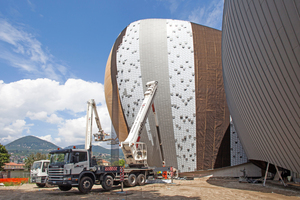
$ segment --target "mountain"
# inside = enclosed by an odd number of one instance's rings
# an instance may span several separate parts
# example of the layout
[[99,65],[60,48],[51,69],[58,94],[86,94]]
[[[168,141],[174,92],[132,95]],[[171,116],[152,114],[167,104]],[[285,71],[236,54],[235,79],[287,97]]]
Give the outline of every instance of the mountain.
[[[92,148],[92,150],[94,155],[102,153],[100,154],[111,154],[111,149],[107,149],[100,146],[93,145]],[[76,148],[79,149],[84,149],[85,147],[85,145],[75,145]],[[124,157],[123,153],[121,149],[119,149],[119,157]],[[64,149],[67,149],[73,148],[73,146],[69,146]]]
[[[93,153],[98,153],[107,154],[111,154],[111,150],[109,149],[104,148],[100,146],[92,146],[92,149]],[[75,145],[76,147],[76,149],[84,149],[85,147],[85,145]],[[72,146],[67,146],[69,147],[65,147],[65,149],[69,149],[74,147]]]
[[24,155],[28,155],[32,153],[36,153],[39,152],[43,154],[47,154],[51,151],[56,149],[59,148],[59,147],[49,142],[38,138],[34,136],[27,136],[20,138],[6,145],[5,146],[6,150],[10,153]]
[[[35,154],[39,152],[43,154],[47,154],[51,151],[61,147],[59,147],[52,143],[38,138],[34,136],[26,136],[21,138],[20,138],[6,145],[5,146],[6,149],[11,156],[11,158],[10,156],[11,161],[16,162],[16,163],[23,162],[22,159],[27,156],[31,154]],[[107,149],[100,146],[93,146],[92,149],[94,155],[99,154],[109,154],[109,158],[112,150],[108,149]],[[77,150],[78,149],[84,149],[84,145],[76,145]],[[119,149],[119,157],[124,157],[123,154],[122,150]],[[73,148],[73,146],[74,145],[66,147],[67,148]]]

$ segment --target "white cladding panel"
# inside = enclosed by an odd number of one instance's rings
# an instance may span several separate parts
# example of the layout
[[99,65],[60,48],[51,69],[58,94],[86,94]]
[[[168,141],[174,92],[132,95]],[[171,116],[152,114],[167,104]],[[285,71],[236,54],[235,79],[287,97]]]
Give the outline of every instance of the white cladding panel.
[[230,147],[231,166],[233,166],[241,164],[248,162],[248,159],[246,154],[243,148],[237,132],[236,131],[234,125],[231,120],[230,127]]
[[167,35],[168,57],[169,72],[170,92],[173,122],[178,168],[181,171],[196,171],[196,130],[195,99],[194,60],[193,43],[192,28],[190,22],[175,20],[167,20]]
[[[140,20],[132,23],[127,27],[126,32],[124,36],[117,52],[117,71],[118,73],[117,78],[121,102],[126,119],[129,128],[133,125],[135,118],[139,110],[141,104],[144,98],[144,95],[142,81],[140,61],[139,42],[139,30]],[[147,119],[145,125],[149,141],[151,142],[152,146],[154,145],[153,138],[150,131],[150,127]]]

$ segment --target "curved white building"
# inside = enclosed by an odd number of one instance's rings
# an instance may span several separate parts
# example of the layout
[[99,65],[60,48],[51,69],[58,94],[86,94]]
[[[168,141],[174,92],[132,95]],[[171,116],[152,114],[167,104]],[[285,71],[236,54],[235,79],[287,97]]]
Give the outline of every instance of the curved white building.
[[[220,158],[220,163],[216,163],[219,148],[225,133],[229,125],[229,116],[223,84],[221,64],[221,31],[184,21],[164,19],[148,19],[137,21],[132,23],[121,32],[114,45],[107,62],[105,78],[105,90],[106,100],[114,128],[120,140],[124,141],[140,107],[145,89],[145,84],[149,81],[158,80],[158,90],[155,100],[156,113],[158,117],[164,155],[167,166],[174,166],[182,172],[193,171],[203,169],[211,169],[226,162]],[[148,162],[150,166],[161,166],[162,162],[153,115],[150,113],[144,128],[141,140],[147,144],[148,150]],[[228,154],[228,161],[230,166],[230,159]]]

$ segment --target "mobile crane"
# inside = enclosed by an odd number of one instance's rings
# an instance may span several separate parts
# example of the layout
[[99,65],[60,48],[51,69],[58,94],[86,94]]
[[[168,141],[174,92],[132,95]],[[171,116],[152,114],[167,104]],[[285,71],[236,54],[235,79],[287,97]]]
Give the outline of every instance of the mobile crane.
[[[96,161],[92,155],[92,127],[93,111],[95,114],[95,118],[99,131],[98,133],[94,135],[96,141],[106,141],[110,140],[114,141],[116,139],[105,139],[106,134],[102,129],[94,100],[93,99],[88,102],[87,115],[86,134],[85,149],[62,149],[49,152],[51,156],[48,173],[49,175],[48,183],[54,185],[58,185],[59,189],[63,191],[67,191],[74,187],[78,187],[79,191],[83,193],[89,193],[94,184],[101,184],[104,189],[108,190],[112,189],[113,185],[117,185],[120,183],[121,171],[119,166],[98,166]],[[155,171],[163,171],[167,168],[152,168],[147,166],[147,152],[146,145],[139,141],[140,135],[152,104],[156,93],[158,81],[153,81],[146,84],[147,89],[144,95],[145,97],[134,123],[127,138],[124,142],[121,142],[121,147],[122,149],[129,167],[124,169],[124,182],[125,186],[144,185],[146,180],[149,176],[155,176]]]

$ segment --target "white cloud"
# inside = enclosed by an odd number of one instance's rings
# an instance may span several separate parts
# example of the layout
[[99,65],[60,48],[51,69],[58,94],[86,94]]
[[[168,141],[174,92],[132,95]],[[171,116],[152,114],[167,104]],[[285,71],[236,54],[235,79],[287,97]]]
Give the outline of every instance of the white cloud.
[[61,138],[57,137],[59,138],[55,138],[53,143],[57,144],[61,144],[62,141]]
[[[34,125],[32,124],[26,124],[26,121],[21,119],[19,119],[15,120],[10,123],[4,123],[3,122],[8,120],[4,120],[1,116],[0,119],[2,122],[2,123],[0,123],[0,134],[1,140],[0,138],[0,143],[6,143],[12,141],[16,139],[21,135],[24,130],[28,130],[26,131],[29,135],[30,131],[30,127]],[[5,132],[5,134],[1,134],[1,132]]]
[[35,8],[36,6],[29,0],[27,0],[27,2],[33,12],[35,12]]
[[47,118],[47,112],[43,111],[41,112],[35,113],[28,111],[26,115],[28,117],[32,120],[46,120]]
[[43,140],[45,140],[49,142],[53,143],[53,139],[51,135],[46,135],[44,136],[36,136],[39,138]]
[[[60,144],[62,140],[60,139],[62,138],[53,138],[52,135],[48,135],[50,134],[42,136],[36,136],[39,138],[46,141],[50,142],[54,144]],[[62,147],[60,145],[57,146]]]
[[[94,99],[98,105],[99,116],[104,130],[110,132],[110,120],[105,102],[104,92],[104,88],[101,83],[93,82],[89,82],[79,79],[68,79],[63,85],[56,81],[45,78],[33,80],[27,79],[6,84],[0,80],[0,143],[7,143],[20,137],[27,131],[29,133],[31,129],[34,125],[25,123],[28,119],[42,121],[51,124],[56,124],[57,128],[56,131],[58,135],[50,135],[46,129],[44,133],[36,136],[44,137],[48,140],[60,146],[66,146],[75,142],[84,142],[85,136],[85,121],[86,103],[89,99]],[[47,135],[41,135],[47,133]]]
[[[171,13],[175,13],[177,9],[182,1],[183,0],[167,0],[166,3],[167,1],[169,5],[169,9]],[[162,1],[164,0],[159,0]]]
[[[59,135],[65,143],[64,142],[63,147],[65,147],[71,145],[83,144],[85,143],[86,123],[86,114],[85,116],[75,119],[66,120],[64,124],[59,129]],[[109,114],[106,105],[102,105],[97,107],[97,110],[102,128],[106,133],[110,133],[111,125]],[[93,121],[92,128],[92,132],[93,134],[98,132],[98,129],[94,119]]]
[[[102,84],[95,82],[89,82],[79,79],[71,79],[65,80],[67,76],[73,76],[65,65],[57,61],[34,35],[25,30],[25,26],[20,24],[16,25],[0,17],[0,60],[15,68],[20,69],[25,76],[30,78],[45,77],[36,79],[25,79],[7,84],[0,80],[0,143],[4,144],[30,133],[41,138],[54,143],[60,146],[66,146],[77,142],[84,143],[85,127],[83,131],[82,129],[85,125],[86,102],[90,99],[94,99],[98,103],[99,115],[103,126],[110,132],[110,121],[105,103],[104,88]],[[35,5],[29,0],[26,1],[34,12]],[[40,123],[43,127],[42,133],[40,125]]]
[[1,51],[0,58],[5,61],[11,66],[22,70],[34,77],[45,77],[53,79],[62,81],[63,77],[68,74],[66,67],[60,64],[53,60],[53,56],[49,53],[44,51],[41,42],[36,39],[34,35],[25,31],[23,27],[19,26],[15,26],[10,23],[6,20],[0,18],[0,49]]
[[218,29],[221,29],[222,25],[223,9],[224,0],[199,1],[193,1],[171,0],[159,0],[157,1],[163,2],[165,6],[169,9],[171,14],[174,15],[174,18],[190,21],[198,24]]
[[222,23],[223,12],[223,8],[224,0],[214,0],[213,2],[212,0],[208,6],[202,5],[197,7],[193,10],[192,10],[190,15],[188,16],[188,20],[195,23],[218,29],[221,29]]
[[86,131],[85,127],[86,123],[86,119],[85,117],[81,117],[76,119],[66,120],[64,124],[60,129],[59,127],[59,135],[62,140],[67,142],[64,145],[64,147],[68,146],[69,144],[73,144],[75,145],[80,144],[84,144],[85,142],[85,131]]
[[26,122],[23,120],[16,120],[16,121],[9,125],[4,127],[3,129],[10,135],[13,135],[18,134],[23,131],[24,127],[25,129]]
[[44,111],[35,113],[28,111],[26,114],[26,116],[30,118],[32,120],[36,120],[45,121],[52,124],[58,124],[62,122],[63,120],[63,118],[59,117],[55,114],[48,115],[47,112]]
[[59,117],[55,114],[51,114],[46,120],[46,122],[53,124],[58,124],[62,122],[63,120],[63,118]]

